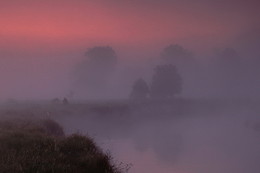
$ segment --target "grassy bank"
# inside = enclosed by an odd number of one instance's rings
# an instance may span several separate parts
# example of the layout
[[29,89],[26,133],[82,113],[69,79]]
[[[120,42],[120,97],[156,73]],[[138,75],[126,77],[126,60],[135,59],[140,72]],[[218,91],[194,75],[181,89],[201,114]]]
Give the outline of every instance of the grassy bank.
[[112,164],[111,157],[103,152],[95,143],[92,139],[86,136],[75,134],[69,136],[65,136],[61,127],[55,122],[51,120],[32,121],[24,120],[0,121],[0,172],[3,173],[87,173],[85,172],[94,173],[117,173],[121,172],[116,166]]

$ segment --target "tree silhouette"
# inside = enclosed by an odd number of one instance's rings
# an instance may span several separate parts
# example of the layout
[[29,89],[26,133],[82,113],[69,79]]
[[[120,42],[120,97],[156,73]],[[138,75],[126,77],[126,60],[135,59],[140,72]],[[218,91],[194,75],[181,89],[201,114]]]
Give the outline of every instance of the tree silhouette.
[[[117,57],[115,51],[110,47],[108,46],[104,47],[100,46],[98,47],[90,48],[85,54],[88,59],[88,63],[92,65],[93,66],[97,67],[102,68],[103,71],[107,72],[111,70],[115,67],[117,61]],[[100,68],[99,70],[101,70]]]
[[169,64],[173,64],[177,66],[178,67],[191,62],[192,60],[193,62],[192,55],[189,51],[185,49],[181,46],[177,44],[173,45],[170,45],[163,49],[162,54],[161,52],[161,57],[165,62]]
[[140,78],[139,79],[135,81],[132,88],[132,93],[131,91],[130,97],[134,99],[144,99],[148,97],[149,92],[149,88],[147,84],[144,79]]
[[151,92],[150,90],[151,97],[156,98],[172,98],[177,94],[181,93],[182,89],[182,79],[178,72],[177,73],[176,67],[170,64],[171,65],[159,65],[155,68],[155,72],[152,79],[151,88]]
[[117,56],[115,52],[111,47],[107,46],[97,46],[99,47],[95,47],[91,48],[85,53],[86,59],[79,64],[78,65],[75,72],[76,74],[76,82],[77,86],[81,88],[82,87],[91,92],[96,92],[100,93],[104,92],[107,86],[107,82],[108,82],[111,75],[115,69],[117,61]]

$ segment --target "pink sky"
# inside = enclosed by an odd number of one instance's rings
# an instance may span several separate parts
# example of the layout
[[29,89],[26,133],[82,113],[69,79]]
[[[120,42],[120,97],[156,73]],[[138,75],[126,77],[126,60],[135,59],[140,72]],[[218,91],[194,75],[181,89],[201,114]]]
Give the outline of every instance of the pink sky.
[[[260,27],[259,17],[259,0],[197,0],[196,2],[192,0],[36,0],[0,0],[0,75],[2,85],[0,91],[4,96],[20,95],[45,95],[40,92],[42,91],[50,93],[64,92],[56,88],[57,84],[65,86],[67,83],[65,75],[69,74],[69,69],[82,57],[87,48],[98,45],[109,45],[113,47],[120,56],[127,59],[134,58],[150,57],[150,55],[158,56],[162,48],[169,44],[181,44],[186,48],[196,52],[201,52],[217,48],[228,47],[242,40],[246,40],[249,32],[250,39],[255,38],[254,34],[250,34],[252,30],[256,31]],[[33,89],[37,89],[32,93]]]
[[33,50],[41,48],[45,48],[50,49],[51,47],[65,49],[69,48],[82,47],[94,44],[107,44],[129,46],[155,46],[159,44],[178,43],[182,43],[188,46],[197,48],[212,45],[219,45],[224,43],[231,44],[233,39],[242,32],[244,32],[257,22],[257,11],[254,7],[258,3],[255,1],[234,1],[230,0],[224,1],[212,1],[200,0],[195,2],[186,0],[184,1],[172,1],[168,0],[158,1],[153,0],[129,1],[106,0],[89,1],[77,0],[73,1],[63,0],[47,0],[43,1],[21,0],[16,0],[10,1],[4,0],[0,2],[0,45],[5,48]]

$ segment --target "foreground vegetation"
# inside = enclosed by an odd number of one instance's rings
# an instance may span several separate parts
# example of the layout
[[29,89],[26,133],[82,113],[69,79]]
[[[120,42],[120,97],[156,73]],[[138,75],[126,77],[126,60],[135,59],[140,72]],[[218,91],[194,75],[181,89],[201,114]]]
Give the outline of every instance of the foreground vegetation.
[[88,137],[76,134],[66,137],[63,132],[62,128],[55,122],[51,120],[34,121],[15,120],[17,121],[4,121],[0,122],[0,172],[3,173],[84,173],[117,173],[122,172],[111,163],[111,157],[107,154],[103,153],[101,149],[97,147],[94,141]]

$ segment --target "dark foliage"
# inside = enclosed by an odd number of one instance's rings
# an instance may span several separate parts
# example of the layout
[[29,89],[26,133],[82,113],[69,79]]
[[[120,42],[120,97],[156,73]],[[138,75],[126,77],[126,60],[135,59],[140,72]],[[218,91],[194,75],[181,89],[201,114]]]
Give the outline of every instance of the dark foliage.
[[[0,124],[0,172],[3,173],[76,173],[119,173],[118,169],[113,165],[111,163],[111,159],[109,155],[103,153],[101,149],[98,148],[92,139],[81,135],[75,134],[68,137],[62,136],[59,137],[47,135],[42,127],[38,127],[38,123],[34,124],[30,123],[26,128],[21,127],[19,124],[11,122],[5,122]],[[55,122],[51,122],[51,120],[47,120],[41,124],[46,125],[48,133],[50,130],[55,134],[60,130]]]
[[88,50],[85,55],[86,55],[86,59],[79,64],[76,69],[76,76],[78,80],[79,84],[85,84],[89,87],[98,88],[96,87],[101,87],[105,84],[107,79],[114,70],[116,66],[117,60],[117,56],[115,52],[111,47],[105,46],[99,46],[88,49]]
[[161,54],[162,59],[166,62],[170,64],[174,64],[175,65],[179,68],[179,65],[183,65],[186,64],[186,65],[190,63],[195,63],[193,61],[192,55],[189,51],[183,48],[182,46],[176,44],[174,45],[169,45],[168,47],[164,48]]
[[177,94],[181,93],[182,87],[182,79],[181,77],[174,66],[170,64],[171,65],[159,65],[155,68],[155,72],[152,79],[151,87],[151,91],[150,93],[152,98],[172,98]]
[[86,55],[88,59],[91,64],[99,65],[110,66],[110,67],[114,65],[115,65],[116,61],[117,61],[117,57],[115,52],[112,48],[108,46],[105,47],[99,46],[91,48],[86,52]]
[[130,98],[137,99],[144,99],[148,97],[149,92],[149,88],[146,82],[141,78],[137,80],[136,80],[132,88],[132,92],[131,93]]
[[45,133],[49,135],[60,136],[64,136],[64,132],[62,127],[56,122],[50,119],[46,119],[46,120],[41,121],[41,124],[44,129],[44,131],[47,132]]

